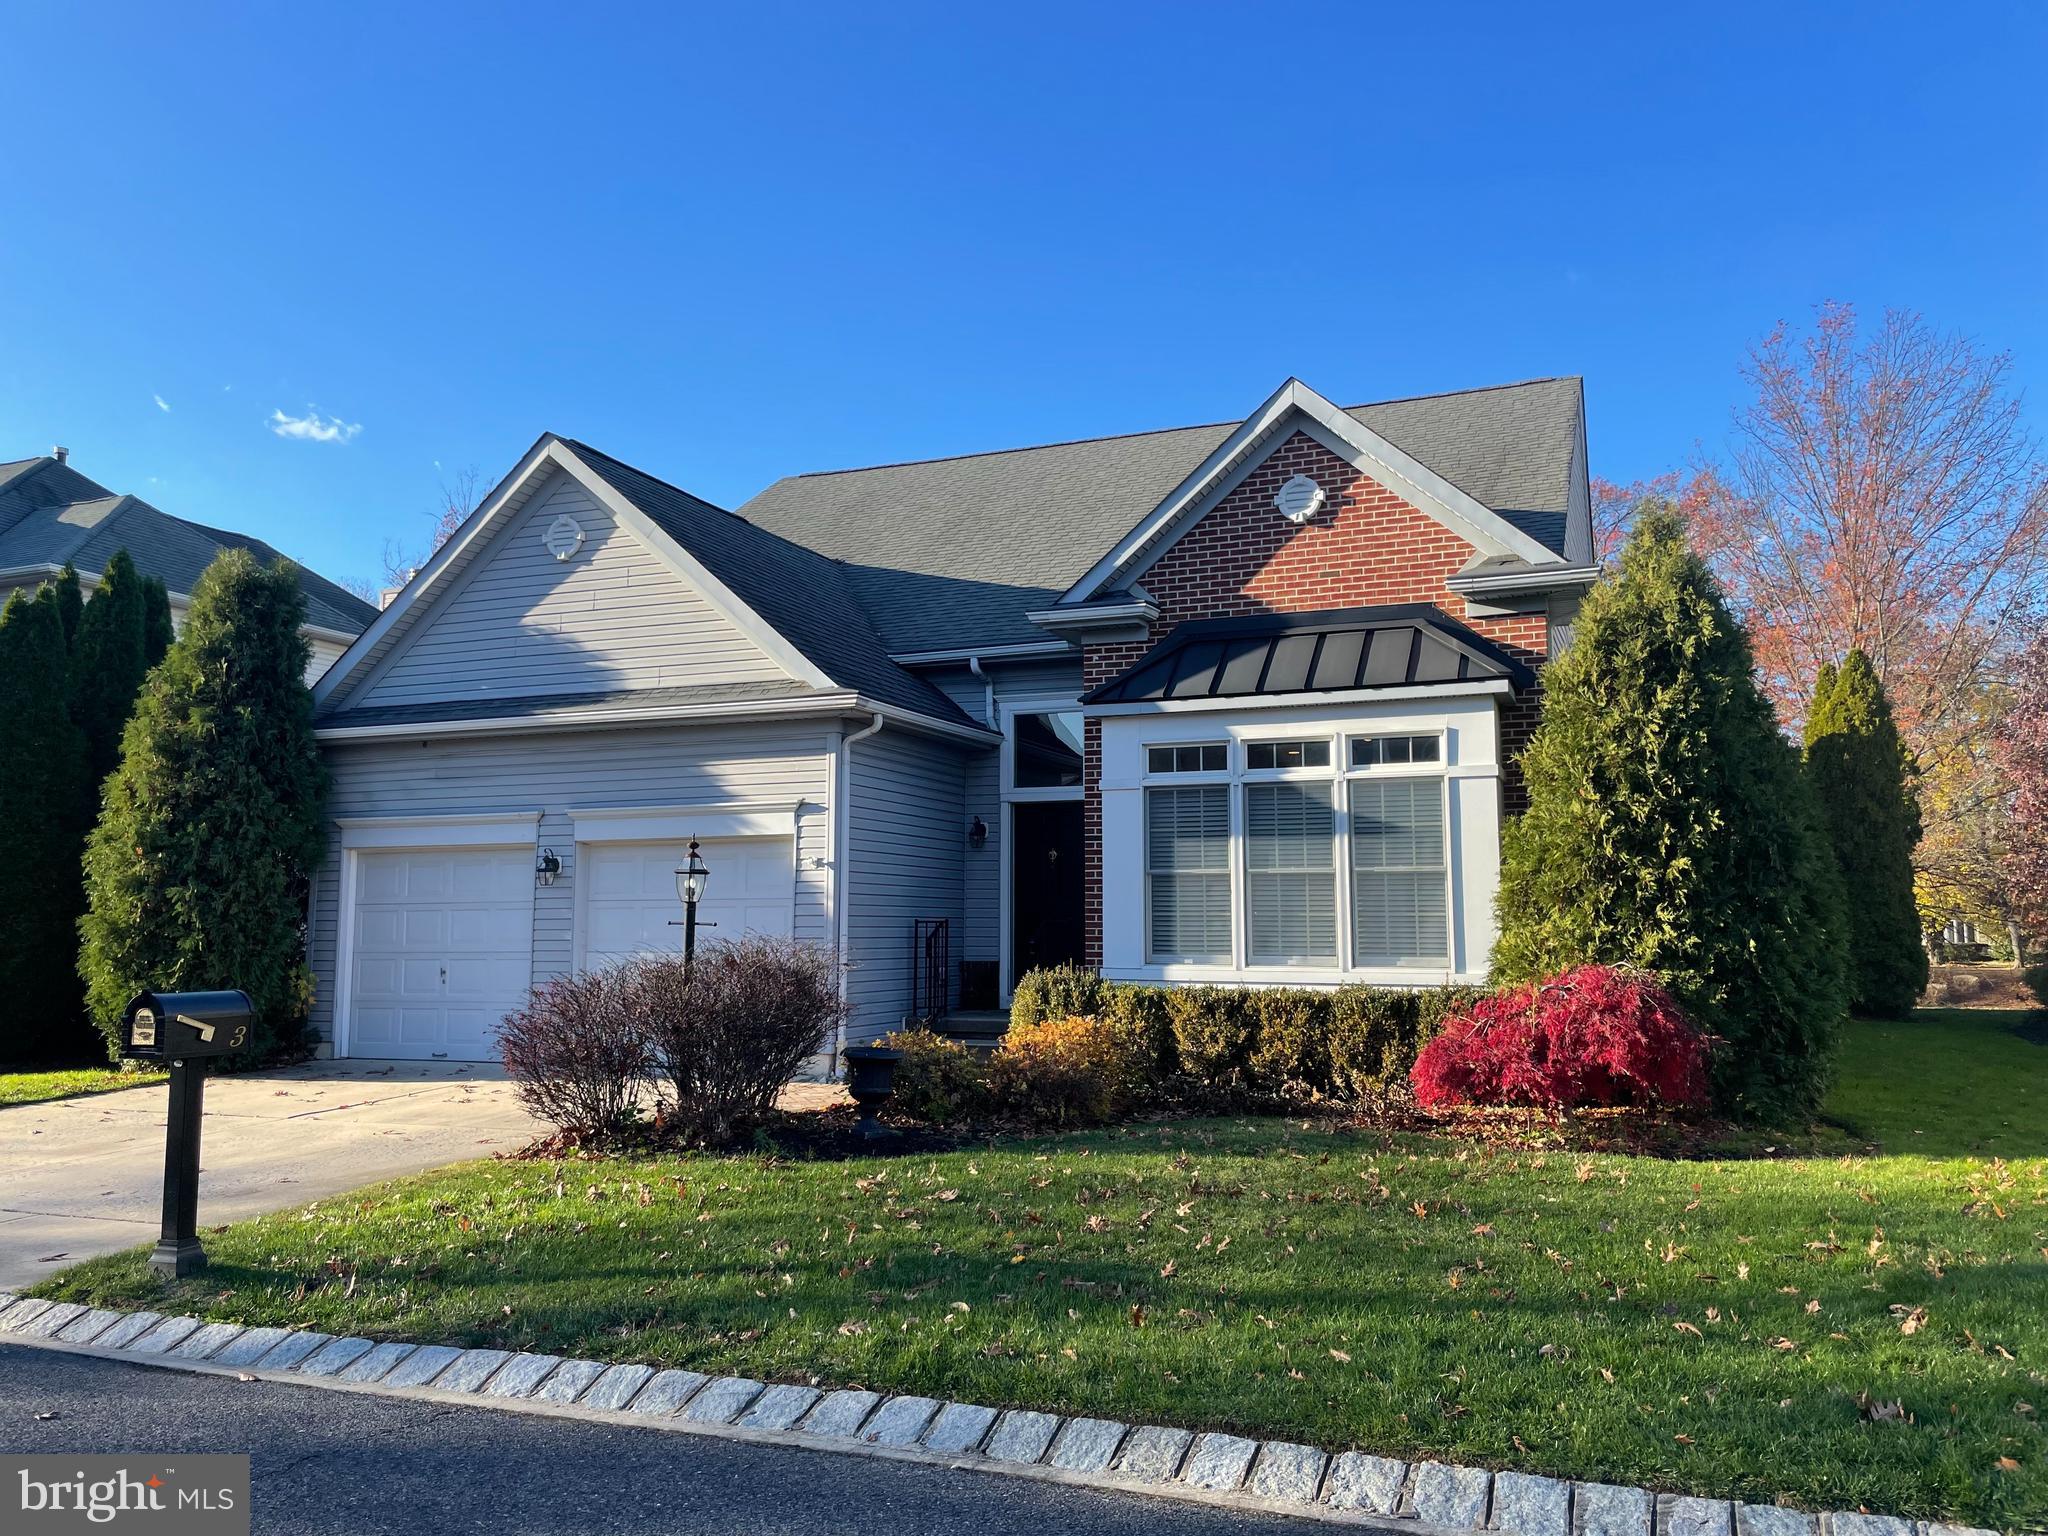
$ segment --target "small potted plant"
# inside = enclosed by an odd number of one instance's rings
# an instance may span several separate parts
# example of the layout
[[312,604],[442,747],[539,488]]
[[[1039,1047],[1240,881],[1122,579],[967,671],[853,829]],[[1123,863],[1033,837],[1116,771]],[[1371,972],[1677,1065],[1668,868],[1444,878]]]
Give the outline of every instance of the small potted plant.
[[843,1054],[846,1065],[846,1087],[861,1110],[855,1133],[863,1139],[874,1140],[895,1135],[876,1120],[876,1110],[892,1096],[895,1068],[904,1055],[901,1050],[879,1045],[850,1046]]

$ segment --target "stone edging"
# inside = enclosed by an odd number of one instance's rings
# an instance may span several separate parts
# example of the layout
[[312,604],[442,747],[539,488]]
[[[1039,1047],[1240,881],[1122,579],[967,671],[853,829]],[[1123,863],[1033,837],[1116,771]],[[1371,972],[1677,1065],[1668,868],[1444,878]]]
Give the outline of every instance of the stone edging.
[[0,1339],[212,1375],[239,1374],[335,1388],[410,1395],[900,1459],[1260,1510],[1428,1536],[1479,1531],[1508,1536],[1995,1536],[1973,1528],[1856,1513],[1813,1515],[1778,1507],[1654,1493],[1644,1489],[1345,1452],[1334,1456],[1306,1445],[851,1389],[835,1390],[521,1352],[393,1343],[141,1312],[127,1313],[0,1293]]

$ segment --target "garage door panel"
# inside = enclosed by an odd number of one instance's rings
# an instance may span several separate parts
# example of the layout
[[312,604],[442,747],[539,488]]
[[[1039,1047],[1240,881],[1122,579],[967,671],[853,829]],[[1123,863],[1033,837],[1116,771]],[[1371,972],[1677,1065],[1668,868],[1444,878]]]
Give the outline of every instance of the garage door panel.
[[358,853],[347,1045],[350,1054],[478,1060],[496,1056],[495,1035],[505,1014],[523,1003],[531,974],[533,880],[531,850],[522,847]]
[[[683,945],[682,908],[675,889],[674,870],[687,856],[686,844],[586,844],[579,856],[588,881],[583,914],[583,964],[592,968],[637,954],[678,952]],[[708,897],[699,907],[700,943],[739,938],[750,932],[787,935],[793,930],[794,863],[792,842],[786,838],[703,840],[699,849],[711,873]]]

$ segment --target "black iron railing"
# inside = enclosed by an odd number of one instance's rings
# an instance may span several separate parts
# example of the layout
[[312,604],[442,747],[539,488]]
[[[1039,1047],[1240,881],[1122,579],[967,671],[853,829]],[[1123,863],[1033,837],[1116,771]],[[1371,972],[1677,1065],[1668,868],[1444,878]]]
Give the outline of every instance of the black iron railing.
[[911,957],[911,1016],[917,1020],[932,1024],[946,1017],[950,1000],[950,925],[947,919],[915,920]]

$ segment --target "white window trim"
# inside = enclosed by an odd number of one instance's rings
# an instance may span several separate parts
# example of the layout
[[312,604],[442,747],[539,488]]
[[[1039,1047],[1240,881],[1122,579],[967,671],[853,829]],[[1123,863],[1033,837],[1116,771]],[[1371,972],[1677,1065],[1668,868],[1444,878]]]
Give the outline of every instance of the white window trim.
[[[1230,954],[1227,962],[1233,969],[1242,967],[1245,952],[1241,918],[1243,897],[1241,799],[1235,789],[1240,756],[1228,740],[1140,744],[1139,806],[1142,821],[1140,882],[1143,904],[1143,954],[1147,965],[1163,966],[1179,965],[1214,970],[1218,963],[1214,958],[1160,957],[1153,946],[1149,819],[1150,792],[1161,789],[1223,787],[1226,791],[1226,873],[1230,889]],[[1221,744],[1226,749],[1225,769],[1151,772],[1148,755],[1154,746],[1196,747]]]
[[[1446,950],[1442,965],[1426,964],[1372,967],[1377,971],[1425,975],[1457,971],[1460,945],[1453,863],[1450,744],[1445,730],[1362,730],[1347,731],[1340,758],[1346,788],[1342,837],[1347,930],[1352,926],[1348,918],[1356,899],[1356,867],[1350,844],[1348,783],[1355,781],[1398,778],[1438,780],[1439,784],[1442,874],[1444,879]],[[1355,739],[1390,736],[1435,737],[1438,742],[1437,762],[1351,766],[1350,742]],[[1358,960],[1354,944],[1347,942],[1343,953],[1356,969]]]
[[1075,694],[1049,696],[1008,698],[998,701],[1001,736],[999,782],[1004,802],[1042,802],[1083,799],[1086,785],[1018,787],[1015,782],[1015,722],[1019,716],[1056,713],[1077,714],[1081,710]]

